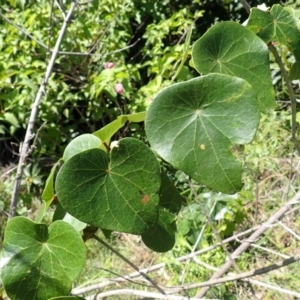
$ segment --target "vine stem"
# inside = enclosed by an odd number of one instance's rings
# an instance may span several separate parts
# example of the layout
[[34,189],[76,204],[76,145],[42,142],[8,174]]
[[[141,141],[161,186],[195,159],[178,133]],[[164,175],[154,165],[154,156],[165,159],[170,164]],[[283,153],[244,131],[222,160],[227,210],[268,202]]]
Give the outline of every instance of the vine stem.
[[282,75],[286,83],[290,97],[291,103],[291,125],[292,139],[293,141],[298,154],[300,154],[300,146],[297,137],[297,123],[296,119],[297,109],[297,103],[295,94],[290,80],[287,72],[281,59],[276,49],[271,42],[268,46],[270,48],[269,49],[272,53],[275,59],[275,60],[279,66]]
[[77,4],[77,0],[73,0],[67,15],[64,21],[58,37],[54,48],[48,65],[43,79],[38,91],[34,102],[32,108],[26,132],[25,136],[24,141],[21,145],[20,153],[20,157],[17,169],[17,173],[12,195],[9,215],[9,219],[15,215],[18,199],[21,182],[23,170],[28,153],[30,149],[30,143],[34,136],[33,132],[36,118],[37,117],[38,109],[40,103],[43,95],[45,93],[45,89],[53,68],[63,37],[74,10]]
[[107,248],[119,257],[129,265],[143,277],[149,282],[163,295],[165,295],[165,299],[169,299],[168,298],[166,294],[162,288],[153,280],[146,274],[143,272],[139,270],[139,268],[125,257],[111,246],[101,239],[95,235],[92,236],[92,237]]
[[[238,258],[242,253],[248,249],[251,244],[252,243],[256,241],[270,226],[276,222],[286,214],[291,208],[291,206],[300,201],[300,193],[297,193],[288,203],[283,206],[263,224],[246,240],[232,253],[232,257],[234,260]],[[218,279],[219,278],[224,274],[225,274],[232,264],[232,261],[227,261],[211,278],[210,280]],[[198,294],[197,292],[196,298],[201,298],[205,295],[209,288],[210,287],[204,287]]]

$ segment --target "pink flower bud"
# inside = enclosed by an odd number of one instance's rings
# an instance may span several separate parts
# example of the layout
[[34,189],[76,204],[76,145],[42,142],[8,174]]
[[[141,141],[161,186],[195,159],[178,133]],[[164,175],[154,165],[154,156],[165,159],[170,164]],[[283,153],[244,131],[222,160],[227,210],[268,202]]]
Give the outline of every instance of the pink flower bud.
[[122,83],[117,83],[115,86],[115,90],[118,94],[122,94],[125,90]]
[[104,65],[105,70],[106,69],[110,69],[114,67],[114,63],[112,62],[105,62]]

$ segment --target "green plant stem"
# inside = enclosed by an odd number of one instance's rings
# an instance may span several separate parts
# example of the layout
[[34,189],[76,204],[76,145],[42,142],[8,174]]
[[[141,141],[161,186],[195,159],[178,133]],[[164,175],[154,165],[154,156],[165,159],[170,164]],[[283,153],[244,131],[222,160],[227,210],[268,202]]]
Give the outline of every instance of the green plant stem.
[[297,137],[297,123],[296,119],[297,109],[297,103],[295,94],[290,80],[288,76],[288,74],[281,59],[281,58],[278,53],[276,48],[270,43],[268,46],[270,51],[271,51],[281,71],[283,77],[286,83],[290,97],[291,105],[291,127],[292,139],[294,143],[295,147],[298,152],[299,155],[300,153],[300,146]]
[[140,271],[139,268],[130,261],[120,253],[104,241],[95,235],[92,236],[92,237],[107,248],[119,257],[129,265],[135,270],[143,277],[153,285],[161,294],[166,295],[166,294],[162,288],[158,286],[158,284],[154,281],[146,274]]

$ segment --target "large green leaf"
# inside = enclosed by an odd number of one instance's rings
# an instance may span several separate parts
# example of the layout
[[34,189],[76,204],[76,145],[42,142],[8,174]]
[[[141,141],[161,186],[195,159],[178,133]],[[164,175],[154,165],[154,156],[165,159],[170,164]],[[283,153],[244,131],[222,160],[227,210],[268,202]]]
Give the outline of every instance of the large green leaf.
[[85,246],[79,233],[70,225],[62,221],[57,221],[48,226],[36,223],[24,217],[15,217],[8,222],[5,232],[0,264],[1,268],[1,279],[8,296],[12,299],[19,300],[47,300],[52,297],[59,296],[68,295],[71,290],[72,283],[80,273],[85,263]]
[[202,74],[215,73],[227,74],[233,76],[239,77],[247,81],[251,85],[257,96],[259,107],[262,112],[266,112],[275,107],[275,98],[271,78],[269,66],[269,55],[268,48],[264,42],[251,31],[238,23],[232,22],[223,22],[215,25],[208,30],[194,45],[192,51],[193,63],[197,71]]
[[66,148],[63,155],[63,160],[66,161],[75,155],[86,150],[96,148],[100,148],[100,147],[102,143],[101,139],[100,139],[94,135],[90,134],[84,134],[77,137],[70,142]]
[[156,158],[152,152],[144,143],[132,138],[123,139],[108,153],[99,149],[92,149],[85,151],[73,156],[63,165],[58,174],[56,180],[56,191],[60,202],[64,209],[79,220],[102,229],[121,231],[136,234],[141,234],[150,227],[152,227],[157,223],[160,181],[159,165]]
[[256,131],[259,121],[259,113],[256,96],[250,85],[243,79],[221,74],[211,74],[176,84],[162,90],[153,101],[148,110],[145,123],[146,133],[152,148],[164,159],[196,180],[212,188],[225,193],[234,193],[242,188],[241,177],[242,166],[240,162],[234,157],[230,151],[232,144],[243,144],[251,141]]
[[298,12],[295,12],[292,8],[288,7],[283,7],[278,4],[272,5],[271,11],[262,11],[258,9],[252,8],[247,27],[255,33],[260,37],[267,43],[271,41],[278,42],[283,45],[287,46],[290,51],[295,55],[297,61],[300,61],[300,40],[299,19]]

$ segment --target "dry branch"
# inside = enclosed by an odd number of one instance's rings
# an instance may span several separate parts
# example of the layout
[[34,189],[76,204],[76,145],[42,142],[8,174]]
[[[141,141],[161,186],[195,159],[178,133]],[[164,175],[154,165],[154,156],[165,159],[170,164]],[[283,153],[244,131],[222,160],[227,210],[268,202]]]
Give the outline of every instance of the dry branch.
[[[259,238],[269,227],[280,219],[290,210],[291,206],[299,202],[300,198],[300,193],[297,193],[289,202],[282,207],[263,224],[245,241],[233,252],[232,257],[233,259],[237,259],[243,252],[247,250],[249,246]],[[214,274],[211,278],[211,280],[220,278],[224,273],[226,273],[231,266],[232,265],[231,261],[227,261],[222,267],[221,269]],[[209,288],[210,287],[204,287],[196,296],[196,297],[201,298],[205,295]]]
[[77,4],[77,0],[73,0],[67,15],[64,21],[61,29],[54,49],[48,65],[43,79],[33,104],[27,128],[24,140],[21,147],[20,154],[20,158],[17,169],[17,173],[12,195],[11,205],[10,207],[9,218],[12,218],[15,214],[19,193],[23,171],[24,165],[28,154],[30,143],[34,135],[34,126],[36,118],[38,112],[38,108],[41,101],[42,97],[45,92],[45,89],[57,56],[59,48],[63,38],[65,32],[74,10]]

